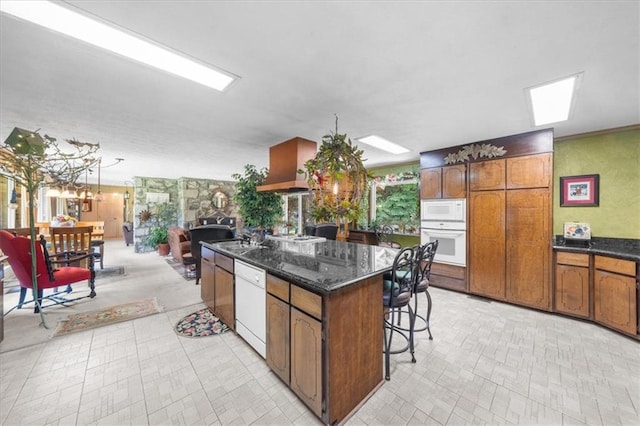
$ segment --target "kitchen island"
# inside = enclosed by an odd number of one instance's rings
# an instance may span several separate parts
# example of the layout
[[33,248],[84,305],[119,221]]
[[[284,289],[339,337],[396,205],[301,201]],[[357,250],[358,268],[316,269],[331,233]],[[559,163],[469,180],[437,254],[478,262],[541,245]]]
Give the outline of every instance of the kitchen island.
[[382,275],[391,268],[397,249],[336,241],[314,242],[268,240],[258,246],[236,241],[213,243],[202,242],[202,287],[203,301],[232,329],[246,321],[235,321],[245,299],[234,285],[238,265],[244,269],[247,265],[264,271],[266,277],[264,322],[267,364],[326,425],[340,423],[350,416],[383,382],[382,344],[383,336]]

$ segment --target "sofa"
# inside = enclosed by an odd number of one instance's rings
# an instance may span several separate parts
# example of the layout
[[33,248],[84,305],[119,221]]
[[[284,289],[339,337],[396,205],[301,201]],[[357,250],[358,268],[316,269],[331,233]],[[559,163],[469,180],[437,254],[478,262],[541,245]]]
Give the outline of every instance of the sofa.
[[170,247],[170,251],[173,258],[180,263],[184,263],[184,257],[190,256],[191,248],[191,241],[189,231],[184,228],[177,226],[168,227],[168,240]]

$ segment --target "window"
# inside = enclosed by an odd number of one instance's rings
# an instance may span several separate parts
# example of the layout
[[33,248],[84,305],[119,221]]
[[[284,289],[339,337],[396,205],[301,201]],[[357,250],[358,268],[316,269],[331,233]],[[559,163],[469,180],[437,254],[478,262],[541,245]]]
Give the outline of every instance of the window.
[[291,234],[295,235],[303,233],[304,227],[311,220],[307,213],[310,211],[310,200],[309,195],[306,191],[305,193],[299,193],[283,195],[283,225],[279,231],[280,234]]
[[420,218],[419,187],[419,173],[416,169],[397,173],[391,173],[384,176],[378,176],[374,180],[370,197],[370,213],[371,221],[369,225],[373,224],[374,226],[391,225],[396,233],[411,234],[419,234]]
[[372,207],[372,219],[379,225],[391,225],[395,232],[406,234],[419,234],[419,208],[418,183],[400,183],[385,185],[375,184],[375,191],[372,191]]

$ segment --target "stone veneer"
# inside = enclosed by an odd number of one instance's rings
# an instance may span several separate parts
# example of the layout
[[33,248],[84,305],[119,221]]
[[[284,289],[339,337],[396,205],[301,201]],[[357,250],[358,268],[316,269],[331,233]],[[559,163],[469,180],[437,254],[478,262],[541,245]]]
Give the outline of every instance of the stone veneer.
[[[135,186],[133,210],[134,224],[134,244],[136,253],[154,251],[149,247],[145,246],[144,242],[150,228],[153,224],[153,220],[143,221],[139,218],[140,211],[147,210],[155,214],[160,203],[147,201],[147,193],[164,193],[169,194],[169,202],[177,208],[177,219],[175,225],[181,226],[188,229],[196,225],[196,219],[200,217],[221,216],[232,216],[237,218],[237,227],[242,228],[242,222],[238,214],[237,206],[233,198],[235,194],[235,182],[182,177],[177,179],[171,179],[147,177],[134,177]],[[218,191],[227,195],[227,204],[223,208],[217,209],[213,202],[214,196]]]

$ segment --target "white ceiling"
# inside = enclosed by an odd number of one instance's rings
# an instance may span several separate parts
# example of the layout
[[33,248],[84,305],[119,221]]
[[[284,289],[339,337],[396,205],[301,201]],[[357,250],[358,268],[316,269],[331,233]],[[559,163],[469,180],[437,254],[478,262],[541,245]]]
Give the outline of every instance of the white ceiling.
[[15,126],[66,139],[100,143],[105,165],[122,156],[126,161],[102,171],[102,183],[120,185],[134,176],[188,177],[230,180],[233,173],[242,172],[245,164],[268,167],[268,147],[295,136],[316,140],[335,128],[334,113],[339,116],[339,131],[354,138],[375,134],[410,148],[411,153],[394,156],[363,145],[368,166],[419,160],[419,152],[533,130],[523,88],[584,71],[574,113],[569,121],[555,125],[556,137],[640,123],[639,90],[639,1],[409,1],[397,2],[375,1],[69,1],[74,6],[148,38],[240,76],[240,80],[223,93],[122,58],[86,44],[5,15],[0,15],[0,137],[3,141]]

